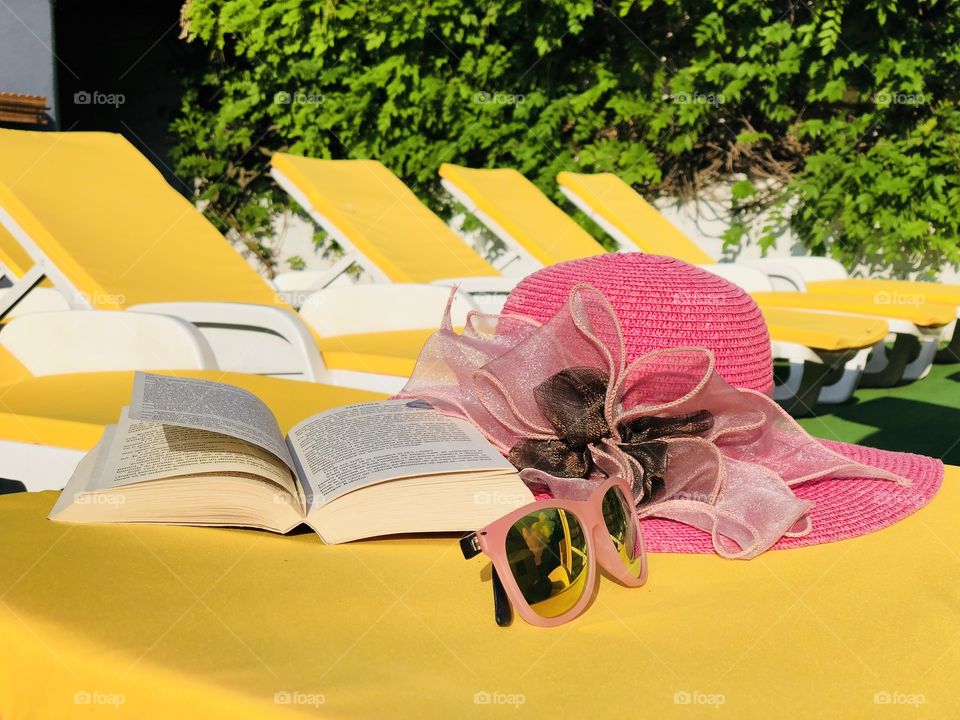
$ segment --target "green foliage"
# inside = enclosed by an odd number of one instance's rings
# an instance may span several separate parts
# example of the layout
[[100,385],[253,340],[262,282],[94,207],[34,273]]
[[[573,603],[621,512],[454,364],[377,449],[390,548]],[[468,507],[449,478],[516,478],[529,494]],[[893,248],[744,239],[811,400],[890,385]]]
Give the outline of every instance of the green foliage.
[[199,180],[199,197],[220,229],[236,231],[270,263],[261,241],[272,233],[271,218],[289,202],[268,177],[269,153],[279,150],[325,158],[370,157],[383,161],[439,212],[453,210],[438,186],[436,168],[445,161],[480,167],[512,166],[560,201],[554,178],[558,171],[615,172],[646,194],[694,195],[704,185],[733,179],[732,207],[737,221],[725,236],[732,244],[748,237],[747,225],[759,212],[774,210],[760,241],[768,245],[787,224],[813,252],[878,266],[931,265],[960,260],[960,135],[960,6],[941,0],[818,0],[623,0],[608,6],[604,0],[433,0],[428,3],[346,0],[190,0],[185,9],[187,37],[210,48],[210,61],[202,75],[189,78],[181,114],[175,122],[177,172]]

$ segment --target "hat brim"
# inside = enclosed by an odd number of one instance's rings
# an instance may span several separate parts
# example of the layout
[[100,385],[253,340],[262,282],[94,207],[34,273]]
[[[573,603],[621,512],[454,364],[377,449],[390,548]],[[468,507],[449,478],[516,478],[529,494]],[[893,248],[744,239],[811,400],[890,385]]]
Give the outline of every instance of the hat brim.
[[[919,455],[822,440],[823,444],[855,461],[891,472],[911,480],[912,484],[907,486],[881,479],[859,478],[824,478],[792,487],[796,497],[812,501],[813,505],[808,514],[812,527],[809,534],[799,537],[782,537],[771,549],[789,549],[838,541],[871,533],[892,525],[923,507],[935,496],[943,480],[944,466],[939,460]],[[660,518],[646,518],[641,521],[647,550],[651,552],[696,553],[710,554],[716,552],[710,535],[690,526]]]

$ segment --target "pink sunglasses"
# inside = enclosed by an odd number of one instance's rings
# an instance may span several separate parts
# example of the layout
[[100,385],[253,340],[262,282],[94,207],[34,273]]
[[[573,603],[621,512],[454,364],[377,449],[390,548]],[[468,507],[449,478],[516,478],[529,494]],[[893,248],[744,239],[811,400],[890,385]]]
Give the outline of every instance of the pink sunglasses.
[[625,586],[638,587],[645,583],[647,568],[643,539],[630,488],[621,478],[603,481],[586,501],[548,500],[531,503],[510,513],[480,530],[464,536],[459,543],[465,558],[470,559],[483,552],[492,560],[495,617],[498,625],[507,627],[512,621],[511,603],[522,618],[532,625],[550,627],[569,621],[584,611],[596,586],[598,564]]

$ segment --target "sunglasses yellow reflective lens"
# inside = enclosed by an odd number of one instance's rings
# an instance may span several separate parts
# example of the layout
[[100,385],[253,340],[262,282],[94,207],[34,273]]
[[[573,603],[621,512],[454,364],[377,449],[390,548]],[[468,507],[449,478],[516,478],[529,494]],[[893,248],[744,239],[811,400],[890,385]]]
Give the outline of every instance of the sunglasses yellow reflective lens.
[[506,536],[506,554],[512,575],[525,600],[537,615],[547,618],[559,616],[571,610],[584,595],[589,568],[588,547],[584,531],[576,516],[566,510],[551,508],[542,508],[523,517],[512,525]]
[[610,487],[605,493],[602,503],[602,511],[605,523],[616,551],[627,570],[635,577],[639,577],[643,567],[643,559],[640,555],[638,548],[636,530],[629,504],[622,491],[619,487]]

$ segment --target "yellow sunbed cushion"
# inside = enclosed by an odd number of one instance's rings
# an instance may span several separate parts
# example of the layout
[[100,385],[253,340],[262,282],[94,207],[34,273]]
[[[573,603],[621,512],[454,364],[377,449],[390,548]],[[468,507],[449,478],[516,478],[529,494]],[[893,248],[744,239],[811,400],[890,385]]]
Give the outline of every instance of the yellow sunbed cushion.
[[847,541],[768,553],[749,561],[731,561],[709,555],[651,554],[647,586],[632,590],[600,577],[595,602],[574,622],[552,631],[531,627],[518,619],[508,630],[494,625],[489,564],[484,558],[463,561],[455,537],[400,538],[325,546],[310,532],[286,538],[255,530],[130,525],[74,526],[46,520],[55,492],[0,496],[0,642],[5,666],[0,676],[0,712],[4,717],[271,718],[447,718],[544,717],[566,706],[596,717],[705,718],[957,718],[960,712],[956,683],[960,654],[960,523],[960,470],[949,466],[942,488],[929,505],[885,530]]
[[629,185],[613,173],[585,174],[565,172],[557,174],[557,180],[560,186],[575,194],[591,210],[613,226],[643,252],[668,255],[692,264],[711,263],[715,261]]
[[73,450],[88,450],[96,444],[103,432],[103,424],[81,422],[14,413],[6,410],[4,404],[0,401],[0,440],[37,445],[48,445]]
[[[4,347],[0,346],[0,383],[7,384],[31,377],[29,369],[25,366],[11,353]],[[2,405],[0,405],[0,411],[2,411]],[[3,325],[0,325],[1,330]]]
[[318,344],[322,353],[324,362],[328,368],[409,377],[412,372],[420,351],[428,337],[434,333],[436,329],[424,329],[360,334],[320,338]]
[[762,309],[773,308],[787,308],[817,310],[828,312],[868,315],[907,321],[923,327],[933,327],[946,325],[956,318],[956,307],[932,303],[917,302],[916,304],[883,304],[875,302],[869,297],[850,296],[845,294],[790,292],[757,292],[750,294]]
[[[0,276],[6,276],[11,283],[22,277],[35,263],[27,252],[7,230],[4,226],[0,225]],[[53,283],[47,278],[43,278],[37,287],[53,287]]]
[[445,163],[440,167],[440,175],[469,197],[476,207],[504,229],[514,240],[539,262],[548,265],[605,253],[605,249],[589,234],[543,194],[536,186],[520,173],[512,169],[473,169]]
[[0,224],[0,274],[3,274],[4,267],[13,277],[8,278],[12,281],[22,276],[35,264],[29,255],[4,226]]
[[[0,413],[99,426],[116,422],[122,407],[130,403],[134,372],[105,372],[101,373],[82,373],[36,377],[0,386]],[[328,385],[221,371],[161,371],[162,374],[219,381],[245,388],[265,401],[274,413],[284,431],[297,422],[323,410],[351,403],[382,399],[381,394]],[[31,439],[24,437],[22,428],[19,436],[26,441],[48,445],[89,449],[98,439],[87,434],[59,436],[57,425],[46,427],[35,426],[36,433],[48,429],[50,436],[38,434]],[[16,428],[16,420],[9,416],[5,422]],[[0,424],[0,432],[6,426]]]
[[[615,175],[607,173],[592,175],[563,172],[558,175],[558,182],[582,199],[591,209],[620,231],[644,251],[670,255],[691,263],[712,263],[712,259],[628,185]],[[875,301],[873,297],[852,296],[841,290],[834,292],[803,293],[773,292],[751,294],[762,308],[774,307],[819,310],[874,315],[909,321],[921,326],[934,326],[948,324],[955,316],[957,311],[931,303],[898,304]]]
[[796,343],[821,350],[837,351],[869,347],[883,340],[888,332],[888,325],[884,320],[847,316],[830,313],[821,313],[765,307],[761,309],[772,338],[780,341]]
[[[557,175],[558,183],[576,196],[587,206],[643,251],[673,256],[693,264],[711,263],[715,261],[629,185],[612,173],[588,174],[562,172]],[[865,307],[868,302],[874,303],[869,313],[913,321],[920,325],[936,325],[942,322],[922,322],[923,311],[918,315],[893,309],[895,305],[916,305],[924,302],[960,306],[960,285],[883,280],[851,279],[807,283],[809,292],[783,301],[788,306],[835,310],[839,312],[862,312],[848,307]],[[823,302],[810,299],[811,292],[837,297],[839,305],[825,306]]]
[[875,279],[850,278],[845,280],[817,281],[805,283],[809,292],[836,294],[856,295],[869,298],[881,304],[913,304],[917,302],[929,302],[956,306],[960,306],[960,285],[928,282]]
[[[170,301],[228,301],[278,305],[274,292],[188,200],[173,189],[147,159],[120,135],[107,133],[61,133],[0,130],[0,203],[55,267],[59,268],[95,308],[116,309],[139,303]],[[21,265],[27,262],[9,234],[1,233],[0,242],[6,256]]]
[[496,270],[454,233],[452,229],[425,206],[413,192],[385,166],[375,160],[321,160],[275,152],[270,161],[306,198],[314,210],[325,218],[393,282],[430,282],[452,278],[499,275]]

